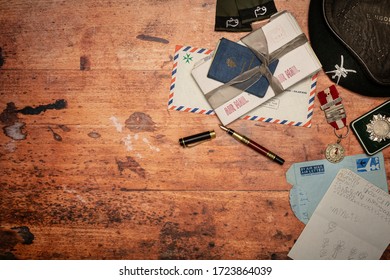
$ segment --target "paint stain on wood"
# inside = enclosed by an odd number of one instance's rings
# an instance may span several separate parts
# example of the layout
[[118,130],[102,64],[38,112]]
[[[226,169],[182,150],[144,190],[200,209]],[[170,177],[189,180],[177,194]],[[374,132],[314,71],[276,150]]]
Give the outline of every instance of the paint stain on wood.
[[19,121],[19,119],[17,115],[17,109],[14,103],[13,102],[9,102],[8,104],[7,102],[7,106],[0,115],[0,121],[5,125],[11,125],[18,121]]
[[14,231],[18,234],[18,236],[22,238],[22,242],[20,243],[28,245],[32,244],[35,237],[34,236],[30,231],[30,229],[26,226],[23,226],[19,227],[14,227],[10,229]]
[[88,136],[91,138],[92,138],[96,139],[101,137],[101,135],[97,132],[93,131],[89,133],[88,132]]
[[57,126],[59,127],[57,128],[59,128],[63,131],[66,132],[70,132],[71,130],[68,126],[61,124]]
[[[26,139],[27,133],[24,131],[26,124],[19,119],[18,114],[29,115],[38,115],[47,110],[59,110],[63,109],[67,107],[67,102],[63,99],[59,99],[61,100],[57,100],[53,103],[45,105],[40,105],[36,107],[28,106],[18,110],[14,102],[7,103],[7,107],[1,112],[0,117],[0,121],[3,125],[3,131],[6,136],[11,138],[14,140],[22,140]],[[53,135],[57,141],[59,138]]]
[[125,127],[134,132],[138,132],[145,131],[152,132],[156,130],[155,125],[155,124],[152,119],[149,115],[141,112],[134,112],[125,122]]
[[27,135],[27,134],[24,129],[25,127],[25,123],[21,122],[15,122],[14,124],[7,126],[3,127],[4,134],[13,139],[14,140],[22,140],[26,139]]
[[3,51],[1,47],[0,48],[0,68],[4,65],[5,61],[5,59],[3,55]]
[[67,107],[67,103],[66,100],[62,99],[58,100],[57,100],[53,103],[44,105],[40,105],[36,107],[27,106],[24,108],[17,111],[19,113],[26,115],[37,115],[48,110],[59,110],[64,109]]
[[50,126],[48,127],[51,132],[52,132],[54,140],[61,142],[62,140],[62,136],[54,131]]
[[126,161],[121,161],[117,159],[116,160],[117,165],[120,173],[122,176],[123,171],[127,169],[135,173],[141,177],[144,178],[146,177],[146,173],[145,169],[141,167],[139,163],[133,158],[131,156],[127,156],[126,159]]
[[14,140],[22,140],[26,139],[27,134],[24,130],[25,126],[25,123],[20,121],[17,114],[18,112],[16,107],[14,103],[13,102],[9,102],[6,107],[0,115],[0,120],[3,125],[4,125],[3,130],[4,134],[8,137],[12,138]]
[[26,226],[19,227],[15,227],[8,229],[0,228],[0,259],[17,259],[13,253],[15,247],[18,243],[28,245],[32,244],[35,237],[30,231],[30,229]]
[[82,71],[86,71],[91,70],[91,62],[89,57],[87,56],[81,56],[80,59],[80,70]]
[[169,42],[169,41],[163,38],[152,36],[147,35],[143,34],[141,34],[136,37],[136,38],[140,40],[147,41],[156,42],[164,44],[168,44]]

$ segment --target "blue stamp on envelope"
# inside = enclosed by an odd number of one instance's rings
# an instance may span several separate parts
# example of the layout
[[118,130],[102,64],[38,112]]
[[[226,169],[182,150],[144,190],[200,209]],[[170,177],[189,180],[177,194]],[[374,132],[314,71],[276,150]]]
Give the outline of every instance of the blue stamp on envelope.
[[322,165],[314,165],[310,166],[300,167],[300,172],[301,176],[306,176],[313,175],[324,174],[325,170],[325,169],[324,165],[320,164]]
[[380,170],[380,162],[378,157],[366,157],[368,158],[364,158],[358,159],[356,161],[356,167],[358,172],[365,172],[376,171]]

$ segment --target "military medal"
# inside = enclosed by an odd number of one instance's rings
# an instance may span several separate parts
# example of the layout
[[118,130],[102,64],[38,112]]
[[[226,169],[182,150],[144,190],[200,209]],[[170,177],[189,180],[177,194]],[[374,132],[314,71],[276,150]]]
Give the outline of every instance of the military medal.
[[366,153],[371,156],[377,153],[386,147],[390,146],[390,99],[384,103],[373,109],[363,115],[352,121],[350,127],[351,129],[357,137],[357,139]]
[[372,119],[371,119],[369,124],[366,125],[367,129],[366,131],[369,133],[369,139],[376,142],[380,142],[385,141],[390,138],[390,117],[384,116],[386,115],[376,114],[378,115],[373,115]]
[[327,160],[333,163],[335,163],[339,162],[344,159],[345,153],[344,149],[339,143],[339,141],[342,141],[338,139],[338,143],[330,144],[327,147],[325,153]]
[[[346,124],[346,114],[344,106],[341,102],[342,100],[334,84],[332,86],[318,93],[318,97],[321,104],[321,110],[323,110],[328,123],[334,128],[334,132],[337,138],[337,142],[328,145],[325,151],[325,156],[327,160],[333,163],[337,163],[343,160],[345,156],[345,151],[340,143],[342,139],[346,138],[349,132],[349,128]],[[337,132],[342,129],[344,128],[348,129],[344,135]]]

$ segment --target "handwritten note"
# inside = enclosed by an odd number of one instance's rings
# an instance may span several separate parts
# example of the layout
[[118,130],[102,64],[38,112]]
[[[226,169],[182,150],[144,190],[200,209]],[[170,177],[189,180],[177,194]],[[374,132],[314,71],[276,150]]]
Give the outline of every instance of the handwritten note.
[[340,169],[348,169],[358,174],[362,177],[376,186],[387,192],[388,187],[383,153],[380,152],[371,157],[364,154],[359,154],[347,156],[339,163],[335,164],[330,162],[325,159],[312,161],[307,161],[293,164],[286,173],[286,178],[289,183],[293,185],[290,191],[290,201],[291,207],[296,217],[306,224],[322,199]]
[[329,259],[340,259],[344,260],[353,259],[379,259],[390,242],[390,195],[386,192],[382,190],[348,169],[341,169],[318,205],[307,225],[289,253],[289,257],[296,259],[310,259],[314,260]]

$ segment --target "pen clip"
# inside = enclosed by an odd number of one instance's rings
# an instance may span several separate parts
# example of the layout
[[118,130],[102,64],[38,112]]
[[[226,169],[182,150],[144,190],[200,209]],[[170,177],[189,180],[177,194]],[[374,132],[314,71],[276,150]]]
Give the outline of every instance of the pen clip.
[[198,142],[187,144],[184,143],[184,141],[182,141],[183,147],[185,147],[190,148],[198,145],[208,141],[211,141],[211,137],[210,139],[206,139]]

